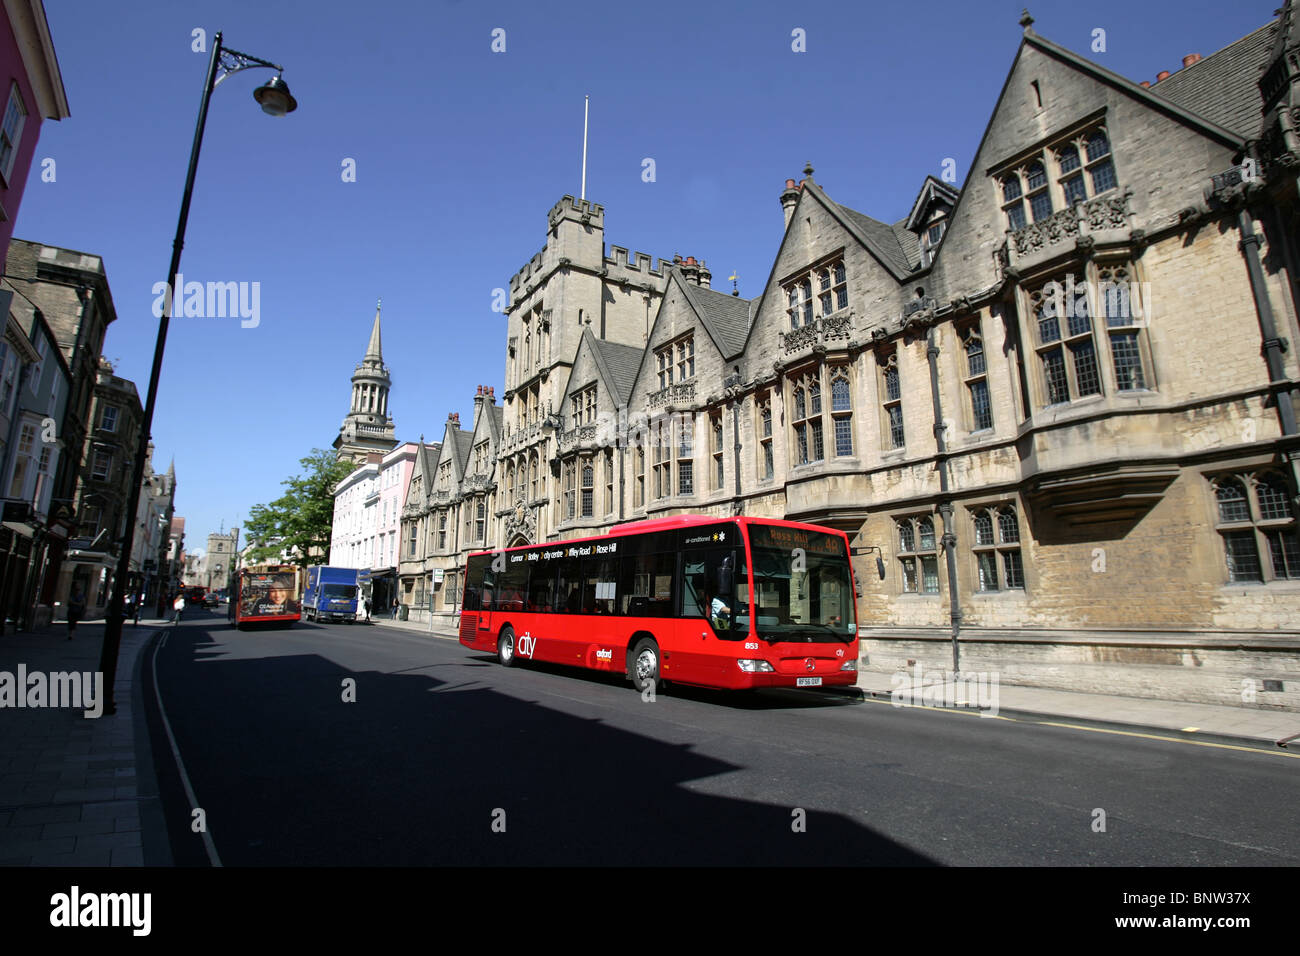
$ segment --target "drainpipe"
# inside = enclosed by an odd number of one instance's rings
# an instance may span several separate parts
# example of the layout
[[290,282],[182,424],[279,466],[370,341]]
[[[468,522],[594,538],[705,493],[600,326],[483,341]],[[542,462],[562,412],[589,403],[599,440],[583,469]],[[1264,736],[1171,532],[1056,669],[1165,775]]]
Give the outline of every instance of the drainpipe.
[[940,497],[939,510],[942,517],[943,529],[942,541],[945,553],[950,600],[950,610],[954,680],[960,675],[959,638],[962,617],[957,579],[954,521],[954,508],[950,495],[948,468],[948,457],[938,374],[937,359],[940,352],[937,342],[935,328],[931,327],[927,333],[927,355],[929,366],[934,423],[933,428],[936,441],[936,463],[940,481]]
[[[1246,263],[1261,332],[1262,346],[1271,385],[1276,386],[1287,378],[1282,356],[1287,344],[1278,334],[1272,309],[1268,297],[1259,254],[1261,239],[1254,231],[1252,217],[1247,206],[1243,205],[1238,214],[1239,229],[1242,236],[1239,245]],[[1291,388],[1273,392],[1283,436],[1293,436],[1298,433]],[[1290,461],[1293,481],[1300,487],[1300,455],[1287,451],[1284,455]]]
[[[618,519],[621,524],[625,517],[625,447],[621,447],[618,438],[619,430],[616,425],[616,435],[614,445],[615,449],[618,453],[618,482],[619,488]],[[622,407],[615,414],[622,417],[624,422],[621,434],[626,437],[627,431],[626,419],[627,415],[626,407]],[[626,446],[626,439],[622,444]]]
[[740,507],[741,485],[740,457],[742,448],[740,440],[739,423],[739,410],[741,401],[738,397],[732,400],[733,424],[733,456],[734,490],[735,500],[733,510]]

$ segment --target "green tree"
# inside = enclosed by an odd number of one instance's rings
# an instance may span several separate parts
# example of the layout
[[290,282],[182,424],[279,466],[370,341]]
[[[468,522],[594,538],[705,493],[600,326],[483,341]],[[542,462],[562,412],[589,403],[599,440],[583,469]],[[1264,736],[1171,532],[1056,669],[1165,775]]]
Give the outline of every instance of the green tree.
[[301,566],[323,562],[328,557],[334,509],[333,488],[357,466],[350,460],[337,461],[333,451],[314,448],[308,456],[299,460],[303,472],[284,481],[285,493],[267,505],[257,504],[251,508],[245,527],[250,549],[247,556],[254,563],[277,560],[282,551]]

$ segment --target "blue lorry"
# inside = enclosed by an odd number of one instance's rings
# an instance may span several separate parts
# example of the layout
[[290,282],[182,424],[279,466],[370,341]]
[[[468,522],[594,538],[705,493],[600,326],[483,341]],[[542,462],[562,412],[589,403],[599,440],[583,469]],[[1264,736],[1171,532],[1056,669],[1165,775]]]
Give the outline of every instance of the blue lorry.
[[308,569],[306,587],[302,601],[302,616],[313,621],[346,621],[352,624],[357,619],[359,591],[358,569],[349,568],[317,566]]

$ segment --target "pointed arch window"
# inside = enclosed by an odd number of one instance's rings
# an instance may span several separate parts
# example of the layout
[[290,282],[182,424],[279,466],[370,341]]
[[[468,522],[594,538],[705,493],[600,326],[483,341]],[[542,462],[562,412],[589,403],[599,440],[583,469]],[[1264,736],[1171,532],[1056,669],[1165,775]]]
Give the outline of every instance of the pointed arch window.
[[1264,582],[1300,579],[1300,539],[1289,484],[1281,474],[1268,470],[1240,475],[1221,476],[1213,480],[1217,512],[1217,530],[1223,542],[1229,583]]
[[972,548],[977,568],[977,590],[985,592],[1004,590],[1023,590],[1025,586],[1017,512],[1013,504],[1005,504],[998,506],[982,506],[971,511],[975,541]]

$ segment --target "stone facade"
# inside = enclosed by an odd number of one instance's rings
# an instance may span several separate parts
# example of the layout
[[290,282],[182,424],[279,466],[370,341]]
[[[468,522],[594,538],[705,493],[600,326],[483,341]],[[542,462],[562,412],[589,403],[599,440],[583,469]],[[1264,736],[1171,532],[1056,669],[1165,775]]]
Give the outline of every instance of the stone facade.
[[[783,222],[768,283],[752,301],[712,290],[702,262],[603,256],[604,208],[567,196],[550,211],[546,248],[510,281],[504,408],[500,438],[477,425],[469,442],[444,440],[439,503],[463,537],[440,552],[462,564],[468,543],[472,550],[598,533],[619,522],[687,512],[783,517],[841,528],[853,539],[865,667],[951,667],[956,633],[963,669],[999,670],[1006,681],[1300,710],[1300,640],[1300,545],[1297,534],[1297,354],[1284,343],[1300,341],[1293,278],[1300,258],[1300,41],[1289,1],[1279,20],[1150,87],[1118,76],[1035,34],[1031,20],[961,190],[927,176],[905,219],[884,223],[837,203],[807,170],[780,193]],[[484,531],[464,509],[481,500],[490,518]],[[471,454],[485,441],[496,470]]]

